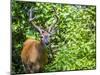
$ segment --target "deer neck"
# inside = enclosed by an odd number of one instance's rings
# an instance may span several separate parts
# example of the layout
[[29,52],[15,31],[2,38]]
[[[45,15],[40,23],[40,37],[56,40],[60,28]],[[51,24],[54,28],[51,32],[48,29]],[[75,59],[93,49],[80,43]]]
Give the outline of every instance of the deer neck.
[[39,49],[39,50],[41,53],[45,51],[46,49],[47,51],[47,46],[45,44],[41,39],[38,47]]
[[40,42],[40,44],[42,47],[46,47],[46,45],[42,39]]

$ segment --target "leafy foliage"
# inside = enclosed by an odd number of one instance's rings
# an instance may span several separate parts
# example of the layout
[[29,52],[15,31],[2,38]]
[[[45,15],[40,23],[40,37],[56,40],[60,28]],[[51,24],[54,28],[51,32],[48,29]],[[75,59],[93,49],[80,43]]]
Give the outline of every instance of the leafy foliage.
[[23,44],[23,43],[27,38],[31,38],[39,40],[39,33],[37,32],[36,31],[31,24],[32,23],[29,23],[27,14],[28,10],[32,7],[32,8],[36,9],[36,13],[33,15],[37,16],[37,19],[35,21],[36,23],[44,28],[46,28],[50,26],[53,22],[54,18],[54,14],[52,11],[52,7],[56,8],[56,11],[59,18],[59,22],[56,26],[56,34],[52,37],[51,42],[51,46],[54,54],[54,58],[51,63],[47,64],[44,69],[44,72],[64,71],[73,70],[80,70],[95,69],[96,67],[96,7],[94,6],[74,5],[62,4],[46,3],[24,2],[20,2],[12,1],[12,9],[11,13],[12,17],[12,26],[11,24],[12,30],[12,73],[24,73],[21,61],[20,55]]

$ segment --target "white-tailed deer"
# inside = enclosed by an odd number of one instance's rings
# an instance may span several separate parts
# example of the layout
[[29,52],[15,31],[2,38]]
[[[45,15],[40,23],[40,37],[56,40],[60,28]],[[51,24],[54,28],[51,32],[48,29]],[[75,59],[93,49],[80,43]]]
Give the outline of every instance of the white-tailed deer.
[[50,37],[53,33],[53,29],[51,29],[55,27],[54,26],[57,22],[57,16],[56,19],[55,23],[51,25],[48,29],[48,31],[45,30],[40,28],[39,26],[35,25],[34,21],[33,23],[32,21],[36,18],[34,17],[33,19],[32,14],[33,10],[31,8],[29,11],[29,21],[33,24],[34,28],[36,28],[39,32],[41,36],[41,40],[29,39],[28,39],[24,42],[23,47],[21,54],[21,58],[22,62],[25,66],[26,73],[40,72],[43,68],[44,65],[48,63],[48,53],[46,47],[46,46],[49,42],[50,41]]

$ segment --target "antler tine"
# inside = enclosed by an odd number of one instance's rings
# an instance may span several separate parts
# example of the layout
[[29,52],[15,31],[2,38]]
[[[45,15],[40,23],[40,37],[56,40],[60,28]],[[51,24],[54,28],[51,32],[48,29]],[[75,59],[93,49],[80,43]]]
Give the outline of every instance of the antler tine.
[[32,7],[29,11],[29,21],[33,23],[31,24],[33,24],[33,25],[40,33],[41,34],[43,30],[38,26],[34,24],[36,23],[32,22],[33,21],[36,17],[32,17],[33,8],[32,10]]
[[55,8],[53,6],[53,10],[55,14],[55,19],[56,19],[55,23],[49,26],[48,31],[48,32],[52,32],[51,33],[55,31],[53,30],[55,26],[58,22],[59,19]]
[[32,7],[29,11],[29,21],[31,21],[35,18],[32,18],[32,11],[33,13]]

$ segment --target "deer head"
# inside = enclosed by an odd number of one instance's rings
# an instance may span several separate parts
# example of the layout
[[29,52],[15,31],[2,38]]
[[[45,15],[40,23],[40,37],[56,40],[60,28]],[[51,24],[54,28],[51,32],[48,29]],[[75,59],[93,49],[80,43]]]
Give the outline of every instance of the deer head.
[[[45,30],[41,28],[37,25],[36,26],[34,22],[32,22],[35,18],[37,17],[33,17],[32,14],[33,14],[35,10],[32,9],[32,7],[29,11],[29,19],[30,23],[31,21],[32,23],[35,28],[37,29],[41,36],[41,39],[44,45],[45,43],[47,45],[48,44],[50,40],[50,35],[51,37],[54,33],[54,29],[56,24],[57,24],[58,18],[57,14],[55,14],[55,18],[56,20],[54,24],[50,25],[51,26],[46,29],[48,30]],[[54,11],[55,13],[55,8]]]

